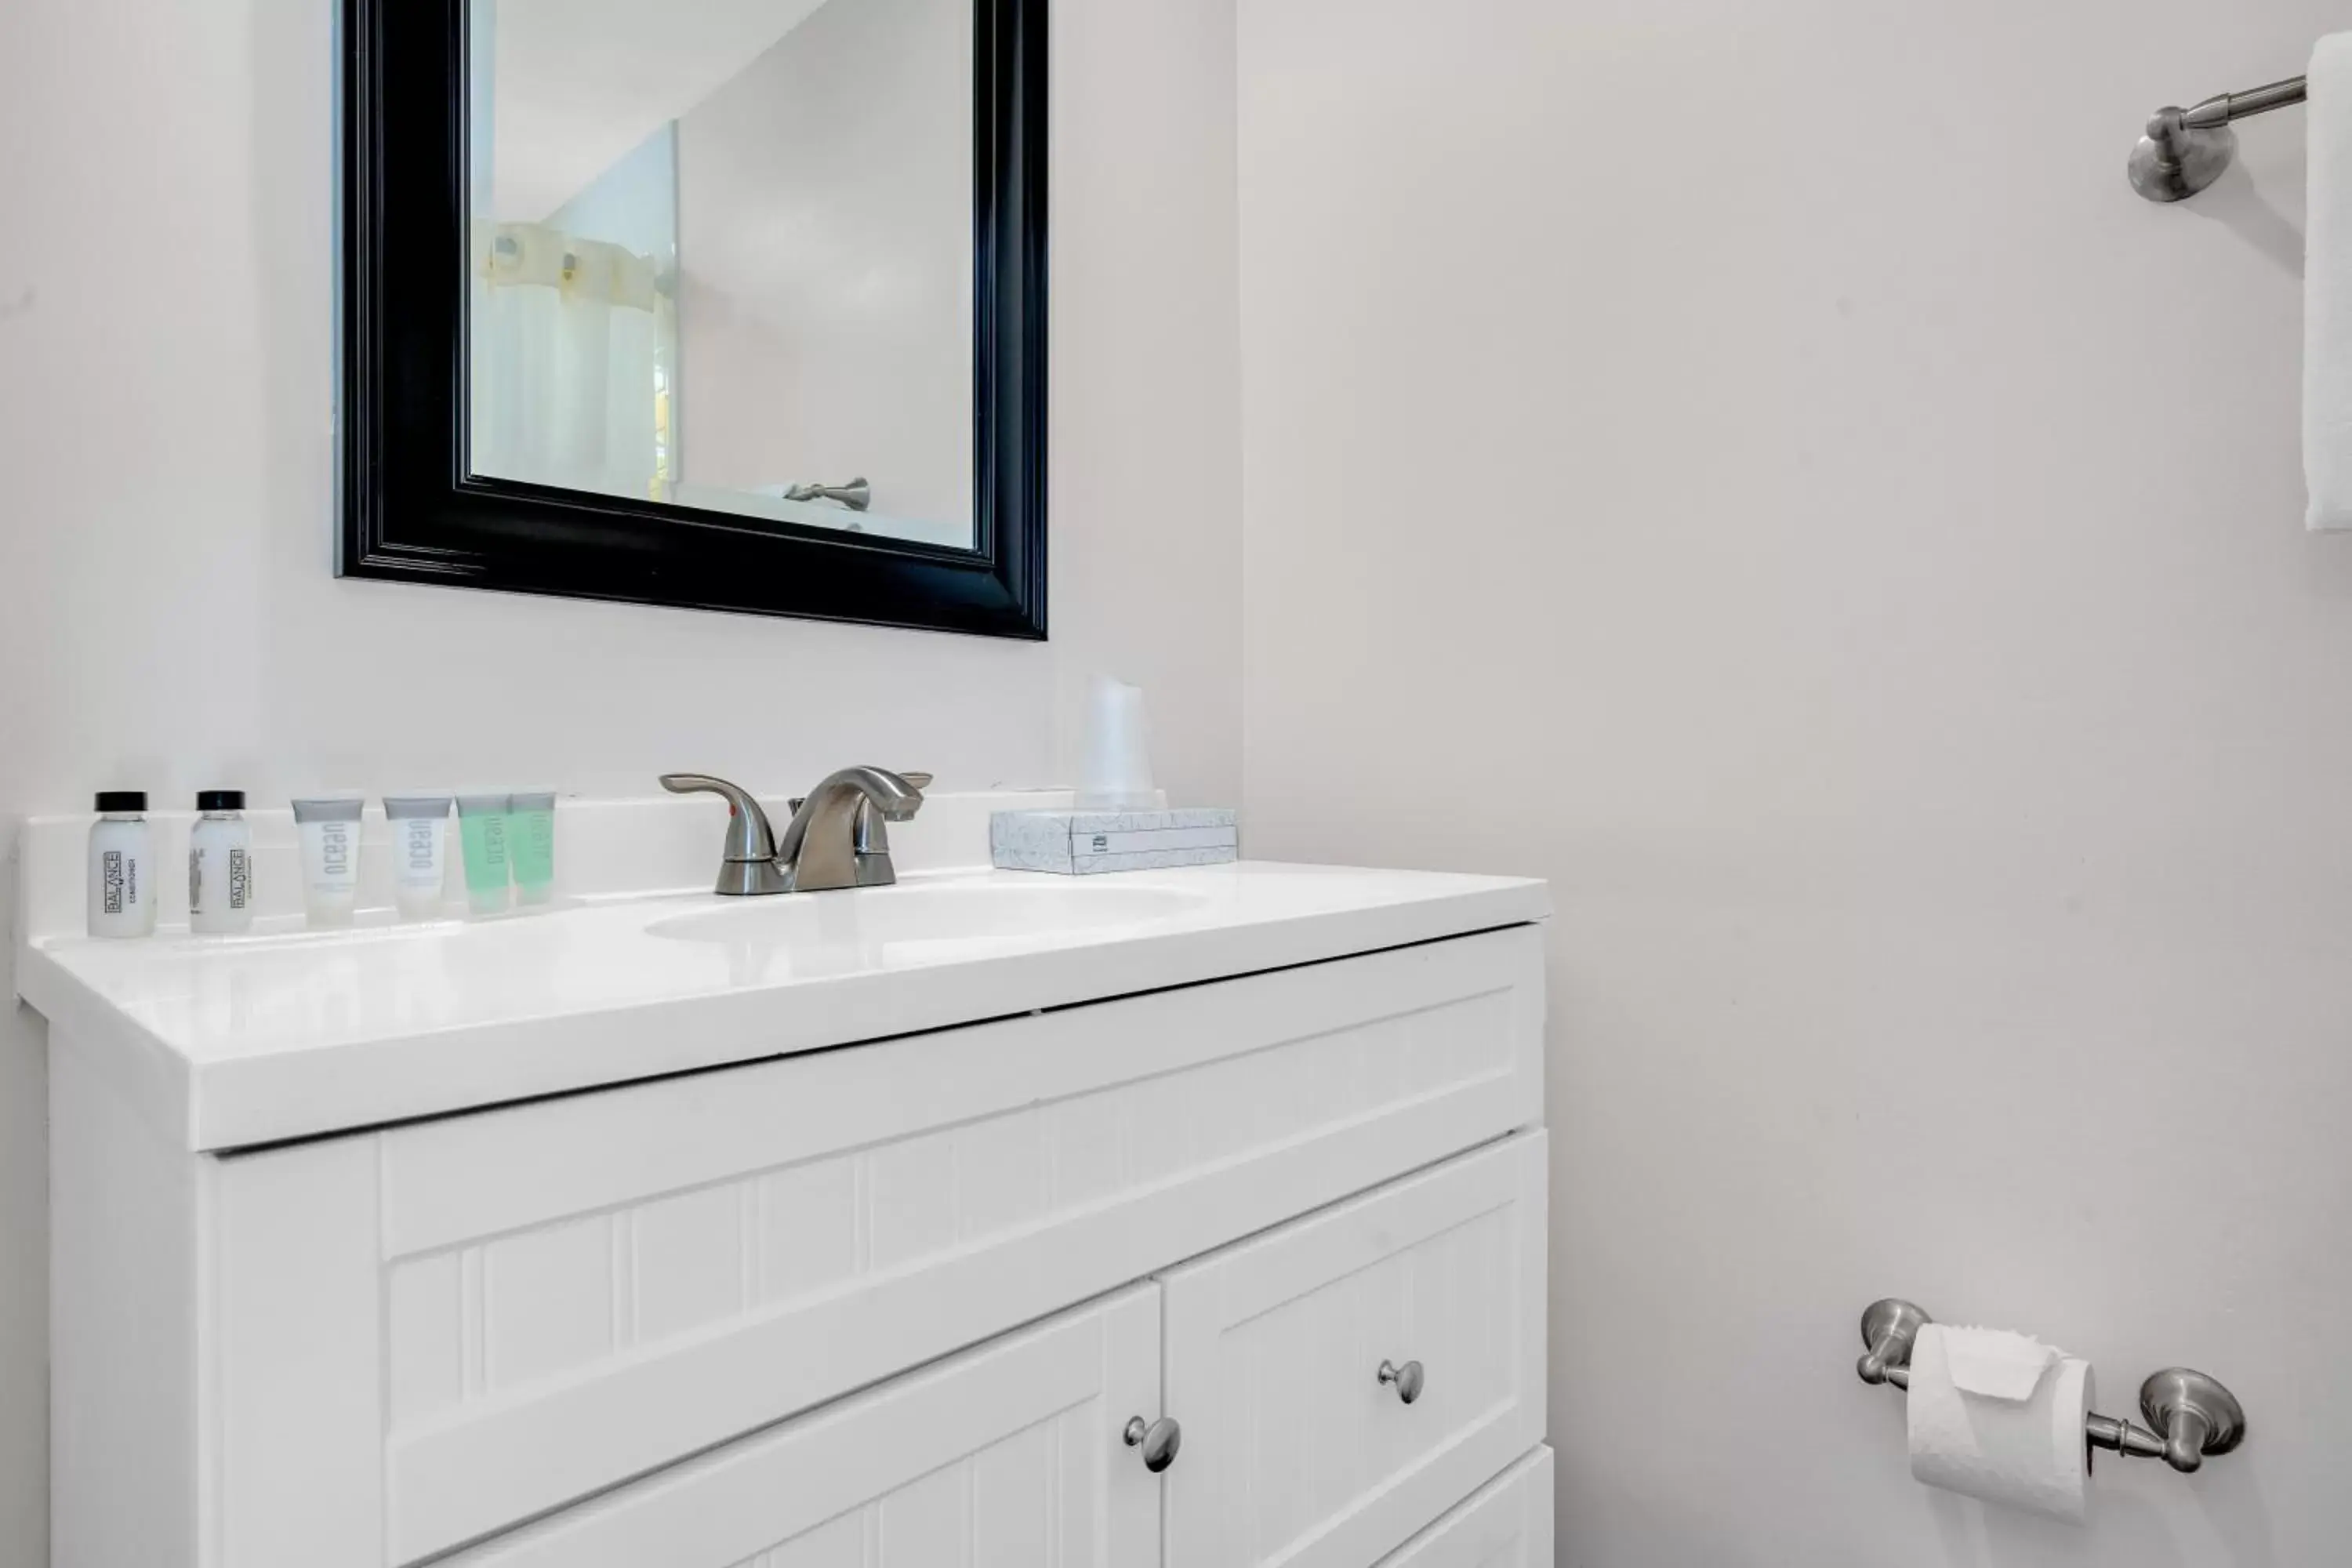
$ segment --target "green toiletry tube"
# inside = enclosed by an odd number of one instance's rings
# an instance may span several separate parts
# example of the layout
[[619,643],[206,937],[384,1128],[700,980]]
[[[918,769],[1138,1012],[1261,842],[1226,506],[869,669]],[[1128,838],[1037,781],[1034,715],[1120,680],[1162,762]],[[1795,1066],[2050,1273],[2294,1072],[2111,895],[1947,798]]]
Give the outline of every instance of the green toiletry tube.
[[457,798],[463,864],[471,911],[481,916],[503,912],[509,908],[510,874],[509,819],[512,796],[504,793],[493,794],[461,794]]
[[516,791],[508,817],[508,852],[520,902],[524,905],[546,904],[552,899],[554,889],[555,793],[551,790]]

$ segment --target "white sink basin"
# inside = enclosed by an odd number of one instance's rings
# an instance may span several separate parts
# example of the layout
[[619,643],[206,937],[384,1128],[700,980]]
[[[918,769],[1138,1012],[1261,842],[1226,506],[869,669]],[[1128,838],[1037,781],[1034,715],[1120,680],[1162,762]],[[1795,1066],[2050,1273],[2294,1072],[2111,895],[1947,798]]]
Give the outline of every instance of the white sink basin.
[[1148,926],[1197,910],[1204,900],[1196,895],[1165,889],[1097,886],[1078,882],[1044,881],[1015,887],[904,884],[891,888],[751,898],[656,921],[646,928],[649,934],[676,940],[792,949],[854,949],[866,952],[911,944],[1006,944]]

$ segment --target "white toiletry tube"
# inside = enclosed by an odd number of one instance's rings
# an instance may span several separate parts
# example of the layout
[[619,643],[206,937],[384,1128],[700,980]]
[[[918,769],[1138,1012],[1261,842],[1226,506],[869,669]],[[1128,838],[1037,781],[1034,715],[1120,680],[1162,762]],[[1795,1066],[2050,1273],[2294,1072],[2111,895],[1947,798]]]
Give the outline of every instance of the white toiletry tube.
[[457,796],[463,870],[470,911],[478,916],[500,914],[510,908],[512,879],[508,836],[512,800],[511,793],[461,790]]
[[545,904],[552,900],[554,886],[554,831],[557,792],[551,788],[519,789],[511,794],[508,826],[508,850],[517,900],[523,905]]
[[356,795],[296,798],[291,804],[298,834],[306,921],[313,928],[346,927],[352,922],[358,898],[363,798]]
[[446,824],[454,801],[448,795],[415,794],[385,796],[383,803],[392,835],[396,904],[403,919],[428,920],[443,912],[446,868]]

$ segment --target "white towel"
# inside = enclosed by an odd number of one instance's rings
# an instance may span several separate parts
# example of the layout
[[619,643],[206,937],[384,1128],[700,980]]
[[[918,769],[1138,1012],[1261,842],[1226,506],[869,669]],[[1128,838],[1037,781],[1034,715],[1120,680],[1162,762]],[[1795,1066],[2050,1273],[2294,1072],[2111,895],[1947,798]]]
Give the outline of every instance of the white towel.
[[2309,500],[2307,524],[2312,530],[2352,530],[2352,33],[2325,37],[2315,47],[2309,68],[2307,240],[2305,268],[2305,446]]

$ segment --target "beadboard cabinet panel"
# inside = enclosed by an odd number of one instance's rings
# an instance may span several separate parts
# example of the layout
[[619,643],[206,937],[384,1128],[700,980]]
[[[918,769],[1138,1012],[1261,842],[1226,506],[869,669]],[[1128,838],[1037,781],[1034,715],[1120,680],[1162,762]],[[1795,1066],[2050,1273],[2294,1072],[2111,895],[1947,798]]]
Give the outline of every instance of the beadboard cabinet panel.
[[1380,1563],[1379,1568],[1554,1568],[1553,1456],[1549,1447],[1540,1447]]
[[1147,1284],[686,1462],[447,1560],[450,1568],[1146,1568],[1159,1559],[1161,1489],[1120,1436],[1129,1416],[1158,1410],[1160,1323],[1157,1289]]
[[[1187,1426],[1196,1462],[1171,1471],[1168,1568],[1362,1568],[1399,1545],[1542,1439],[1544,1401],[1546,1138],[1539,1131],[1454,1161],[1165,1274],[1167,1405]],[[1393,1384],[1378,1375],[1385,1364],[1408,1374]]]
[[442,1551],[1313,1208],[1540,1119],[1541,959],[1533,931],[1515,930],[1348,961],[388,1131],[382,1134],[385,1358],[393,1368],[386,1498],[395,1562]]

